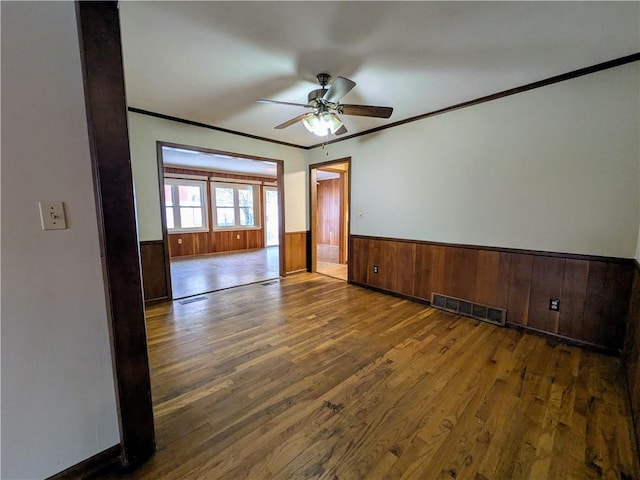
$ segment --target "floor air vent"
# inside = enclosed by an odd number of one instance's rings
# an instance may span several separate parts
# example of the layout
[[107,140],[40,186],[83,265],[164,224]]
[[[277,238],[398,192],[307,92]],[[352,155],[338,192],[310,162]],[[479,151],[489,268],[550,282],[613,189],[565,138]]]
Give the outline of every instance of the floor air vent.
[[489,322],[501,326],[505,325],[506,319],[506,310],[481,304],[474,303],[469,301],[436,293],[432,294],[431,304],[433,307],[477,319]]
[[205,300],[208,298],[204,296],[199,296],[201,297],[194,297],[178,301],[182,305],[184,305]]

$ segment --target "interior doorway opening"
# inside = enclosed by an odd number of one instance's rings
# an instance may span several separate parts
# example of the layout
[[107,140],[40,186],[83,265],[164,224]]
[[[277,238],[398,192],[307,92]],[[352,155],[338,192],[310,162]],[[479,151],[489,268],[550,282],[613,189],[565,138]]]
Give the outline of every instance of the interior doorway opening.
[[284,275],[284,246],[283,197],[282,193],[283,167],[282,161],[248,156],[188,146],[158,142],[158,167],[160,185],[162,228],[171,288],[170,299],[175,300],[242,285],[274,279]]
[[310,165],[310,184],[311,200],[310,204],[311,234],[311,271],[348,281],[348,264],[349,252],[348,248],[349,230],[350,176],[350,158]]
[[264,202],[265,246],[270,247],[279,246],[279,218],[278,195],[278,191],[277,187],[267,186],[264,189]]

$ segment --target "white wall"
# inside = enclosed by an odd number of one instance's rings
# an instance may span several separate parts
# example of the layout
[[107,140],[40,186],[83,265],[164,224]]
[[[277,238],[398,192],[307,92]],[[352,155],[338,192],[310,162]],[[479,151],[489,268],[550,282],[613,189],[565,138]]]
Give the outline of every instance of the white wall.
[[[640,82],[638,62],[374,133],[328,146],[330,158],[352,157],[351,232],[355,234],[468,244],[634,258],[639,218],[639,169]],[[310,163],[325,161],[324,152],[317,147],[310,152]]]
[[305,150],[262,141],[240,136],[134,113],[129,113],[129,131],[134,178],[139,235],[141,241],[162,239],[158,179],[156,141],[161,141],[256,156],[284,161],[285,217],[285,229],[289,232],[306,230],[306,176],[307,166]]
[[[93,188],[75,12],[73,2],[1,2],[2,105],[1,252],[2,303],[1,307],[2,479],[30,479],[47,477],[119,443],[119,435]],[[41,231],[38,206],[38,200],[61,200],[65,202],[68,230]]]

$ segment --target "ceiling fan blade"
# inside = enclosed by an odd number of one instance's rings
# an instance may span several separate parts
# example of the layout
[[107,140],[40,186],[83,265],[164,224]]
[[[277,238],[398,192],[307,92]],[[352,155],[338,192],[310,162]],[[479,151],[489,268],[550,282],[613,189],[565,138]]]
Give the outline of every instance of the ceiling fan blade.
[[393,111],[392,107],[373,106],[361,105],[353,105],[345,104],[341,106],[341,113],[346,115],[363,116],[375,117],[384,118],[389,118]]
[[277,104],[295,106],[307,108],[312,108],[310,105],[288,102],[279,101],[266,99],[260,99],[256,101],[259,103]]
[[340,99],[346,95],[351,89],[353,89],[356,83],[344,77],[340,77],[335,78],[330,87],[323,97],[323,100],[330,103],[338,103]]
[[343,125],[333,134],[337,135],[341,135],[344,134],[348,132],[347,128]]
[[278,129],[283,129],[298,122],[302,120],[308,115],[310,115],[308,113],[304,113],[279,125],[273,128]]

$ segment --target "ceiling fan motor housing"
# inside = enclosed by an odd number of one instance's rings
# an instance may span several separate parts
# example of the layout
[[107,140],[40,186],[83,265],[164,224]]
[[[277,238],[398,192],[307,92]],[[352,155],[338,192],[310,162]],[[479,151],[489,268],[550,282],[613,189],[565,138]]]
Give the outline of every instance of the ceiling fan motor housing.
[[316,77],[321,88],[312,90],[308,95],[308,101],[306,105],[272,100],[258,100],[263,103],[272,103],[290,105],[314,109],[312,113],[304,113],[275,127],[277,129],[282,129],[290,126],[298,122],[302,122],[308,130],[323,137],[329,131],[338,135],[347,133],[347,129],[336,114],[341,114],[372,117],[389,118],[393,110],[391,107],[382,107],[366,105],[344,105],[339,102],[356,84],[353,80],[338,76],[328,89],[327,86],[332,77],[326,73],[319,73]]
[[316,77],[319,83],[323,88],[324,89],[329,82],[332,76],[327,73],[319,73]]
[[327,90],[325,89],[315,89],[317,90],[312,90],[308,95],[308,104],[314,108],[315,108],[321,104],[320,100],[323,97]]

